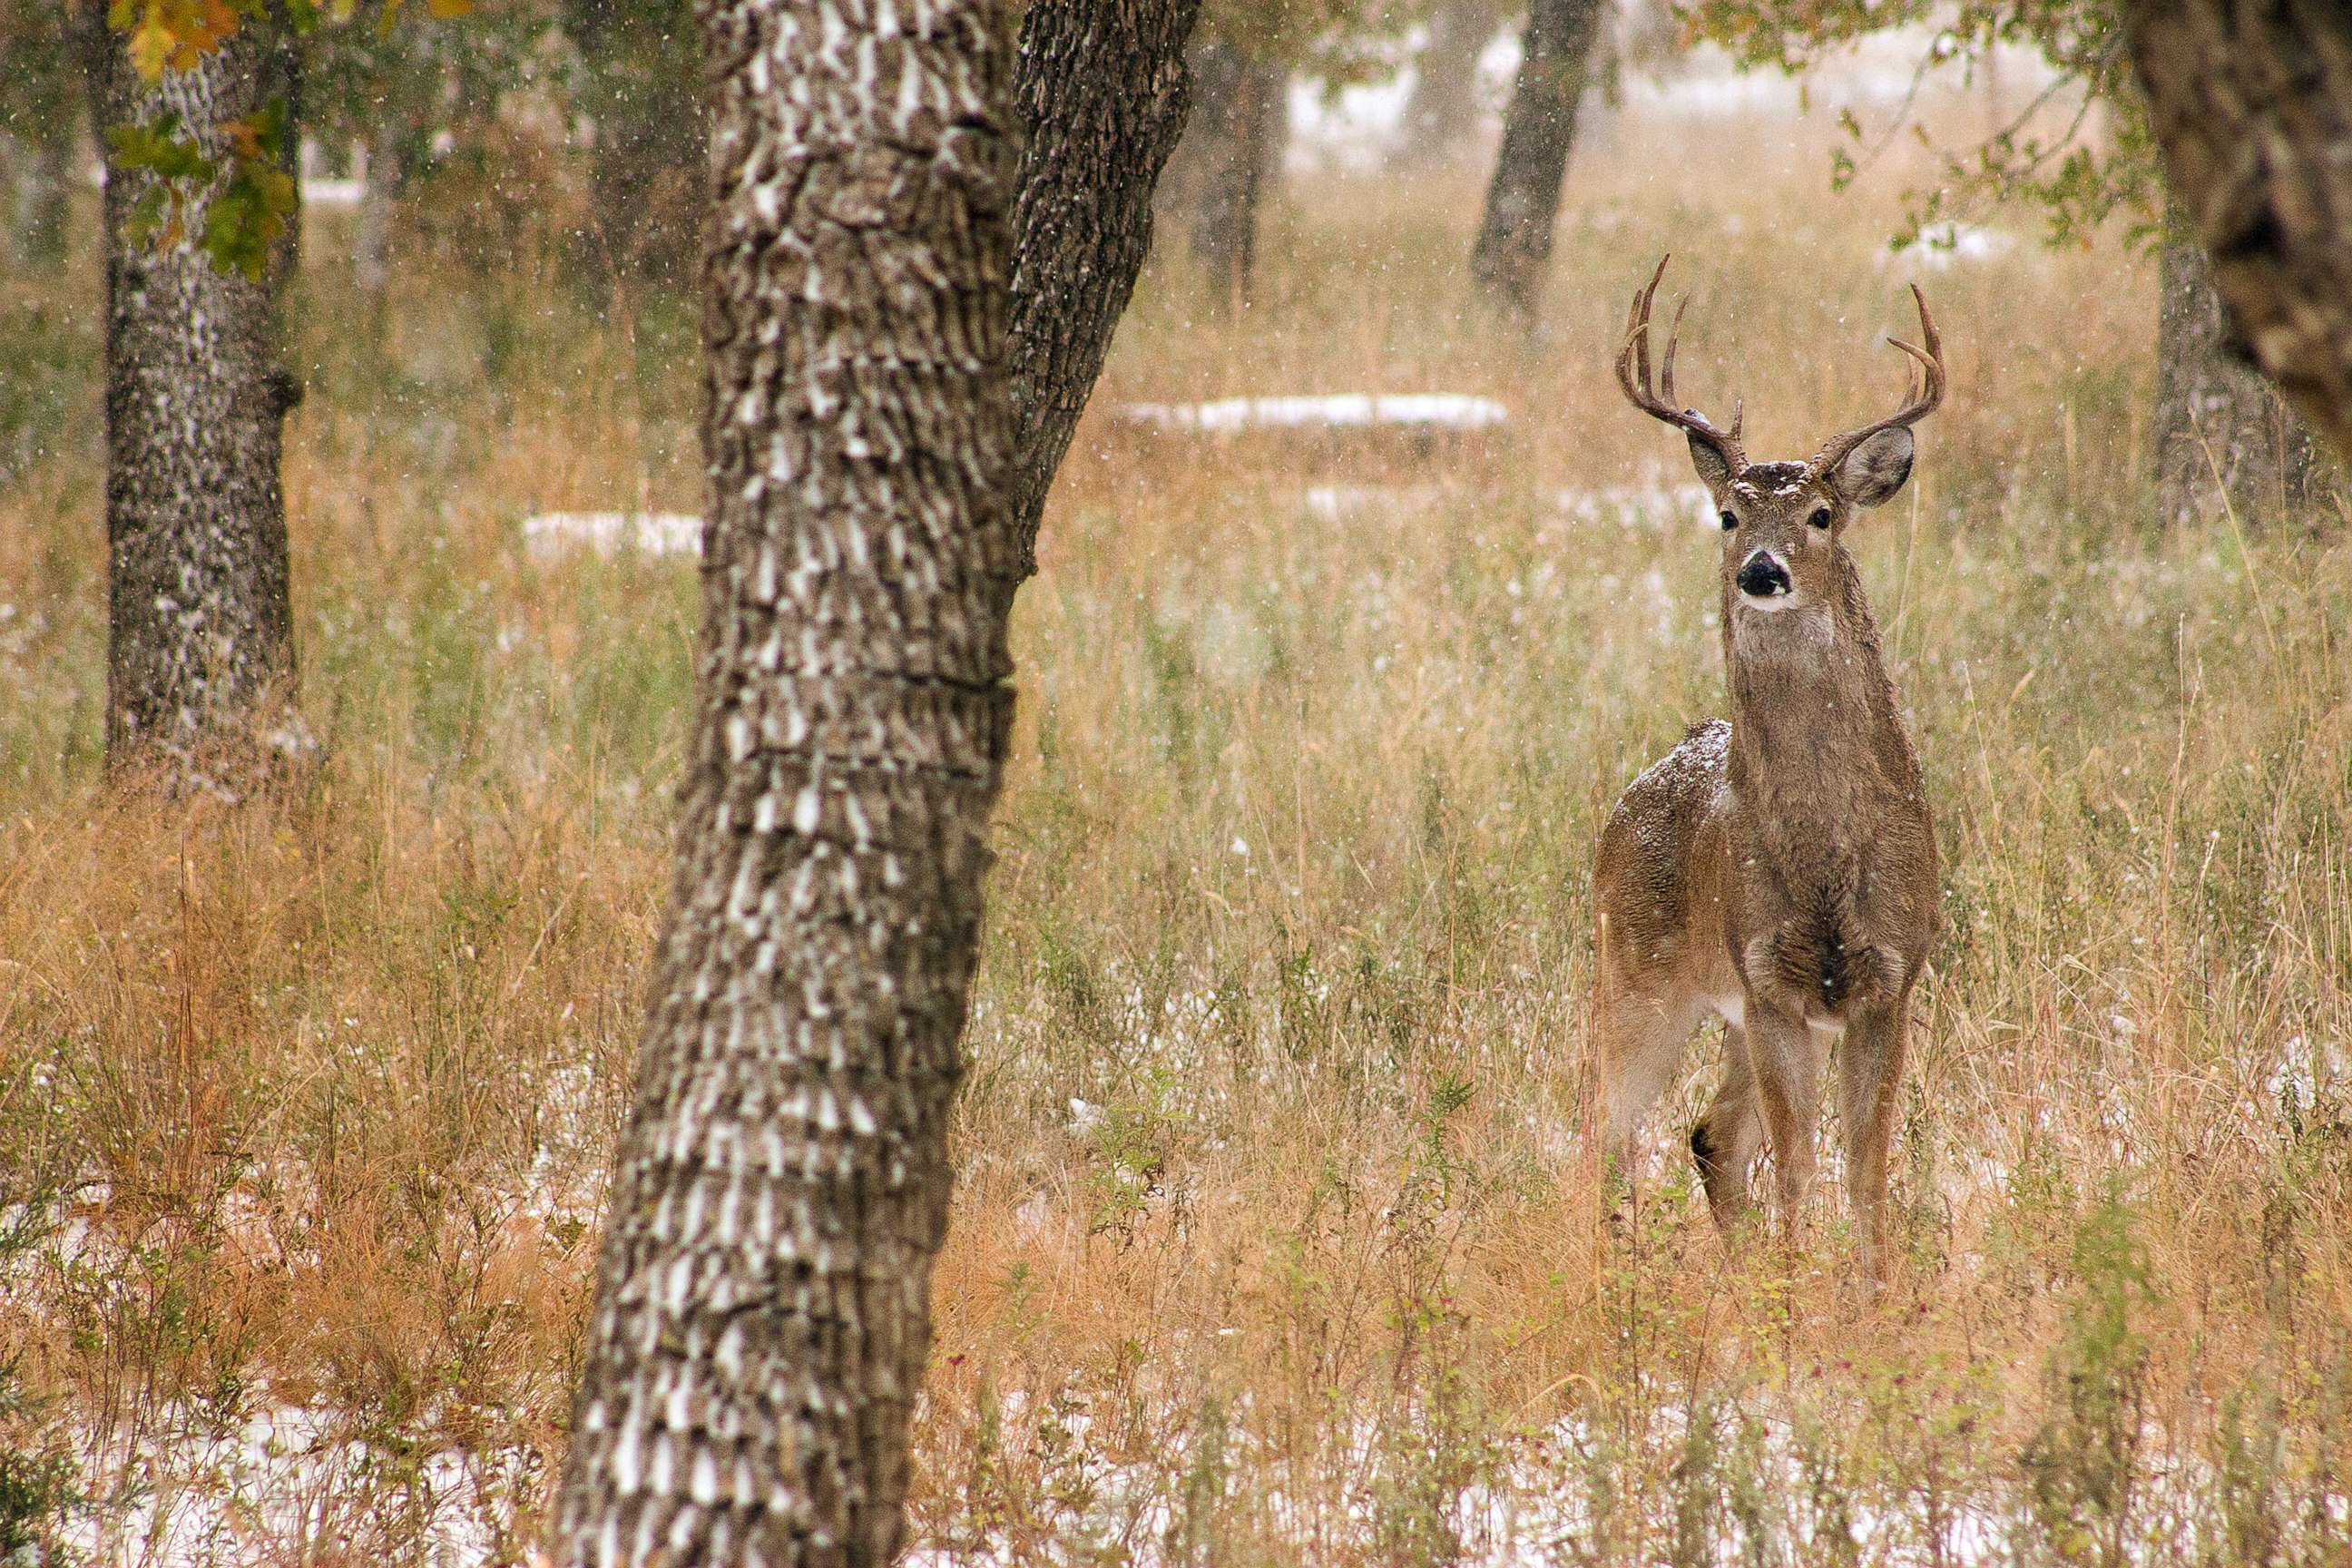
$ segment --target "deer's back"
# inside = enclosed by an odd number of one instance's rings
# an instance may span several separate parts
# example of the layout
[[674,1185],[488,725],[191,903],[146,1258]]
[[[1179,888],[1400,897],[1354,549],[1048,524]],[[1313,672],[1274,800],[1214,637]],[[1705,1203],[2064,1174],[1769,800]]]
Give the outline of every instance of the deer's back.
[[1732,967],[1724,920],[1727,871],[1726,821],[1731,725],[1716,718],[1693,724],[1678,745],[1633,781],[1622,795],[1602,830],[1595,863],[1594,887],[1603,976],[1613,985],[1633,983],[1649,990],[1670,975],[1709,994],[1730,989]]

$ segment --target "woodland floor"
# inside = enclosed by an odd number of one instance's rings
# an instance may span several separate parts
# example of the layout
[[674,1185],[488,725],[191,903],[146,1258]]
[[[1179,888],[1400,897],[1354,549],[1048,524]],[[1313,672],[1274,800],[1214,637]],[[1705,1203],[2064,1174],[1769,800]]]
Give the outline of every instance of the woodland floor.
[[[2352,1451],[2351,689],[2346,519],[2256,510],[2158,534],[2138,475],[2153,375],[2153,269],[2116,234],[2063,254],[2024,241],[1948,258],[1885,253],[1925,160],[1899,147],[1832,197],[1826,110],[1806,123],[1706,121],[1751,167],[1728,189],[1611,120],[1578,153],[1539,343],[1517,342],[1461,304],[1477,171],[1294,180],[1269,216],[1258,299],[1212,310],[1179,264],[1149,276],[1063,477],[1016,626],[1022,710],[973,1020],[912,1520],[924,1563],[2341,1562]],[[94,268],[0,282],[0,1507],[47,1514],[100,1563],[509,1562],[532,1537],[562,1443],[589,1268],[664,881],[698,601],[687,559],[547,548],[523,523],[547,510],[697,510],[690,310],[600,321],[545,261],[469,261],[464,223],[415,223],[386,293],[360,296],[322,214],[296,315],[311,393],[290,425],[288,471],[306,709],[327,750],[307,786],[240,809],[163,810],[100,779],[104,627]],[[1674,437],[1622,406],[1608,368],[1629,290],[1663,247],[1691,290],[1685,395],[1713,408],[1744,395],[1752,449],[1793,456],[1896,398],[1910,277],[1927,286],[1954,372],[1908,491],[1853,532],[1927,763],[1945,859],[1947,935],[1921,995],[1896,1162],[1900,1275],[1885,1300],[1859,1298],[1833,1182],[1809,1256],[1725,1250],[1687,1182],[1681,1137],[1717,1070],[1709,1037],[1654,1129],[1654,1202],[1622,1245],[1603,1241],[1582,1124],[1591,847],[1615,792],[1720,698],[1713,538]],[[1496,398],[1509,424],[1451,437],[1152,435],[1111,407],[1248,394],[1435,391]]]

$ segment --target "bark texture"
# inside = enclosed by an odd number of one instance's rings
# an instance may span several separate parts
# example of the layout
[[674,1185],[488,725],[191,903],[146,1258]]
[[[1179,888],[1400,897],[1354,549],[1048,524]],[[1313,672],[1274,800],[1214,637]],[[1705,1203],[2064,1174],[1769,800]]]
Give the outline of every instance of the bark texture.
[[1015,570],[1006,504],[1013,444],[1004,355],[1015,157],[1009,13],[995,0],[700,0],[714,172],[704,289],[704,437],[709,484],[698,716],[681,805],[677,868],[654,976],[632,1119],[623,1142],[551,1549],[561,1564],[887,1564],[898,1543],[909,1415],[927,1361],[929,1274],[948,1213],[947,1121],[980,921],[984,841],[1013,702],[999,587]]
[[1028,132],[1020,169],[1011,310],[1012,391],[1018,434],[1012,510],[1017,572],[999,592],[1005,611],[1019,583],[1034,571],[1034,547],[1045,502],[1151,244],[1154,187],[1183,131],[1190,100],[1184,53],[1201,0],[1032,0],[1023,18],[1015,102]]
[[1517,71],[1472,258],[1473,274],[1484,296],[1513,316],[1531,319],[1541,289],[1583,93],[1605,6],[1604,0],[1533,0]]
[[2219,509],[2224,496],[2241,516],[2278,516],[2303,505],[2314,472],[2315,447],[2307,429],[2261,375],[2227,350],[2223,310],[2203,250],[2192,240],[2167,243],[2160,259],[2161,284],[2153,449],[2158,519],[2165,525],[2185,524]]
[[[96,19],[104,8],[89,5],[81,37],[93,126],[110,156],[105,194],[107,523],[110,554],[109,761],[161,767],[172,787],[230,790],[262,756],[309,746],[295,710],[286,518],[280,483],[282,423],[300,391],[281,362],[278,293],[293,268],[295,224],[289,226],[260,281],[221,270],[187,237],[164,246],[134,232],[133,211],[152,176],[117,164],[106,131],[172,113],[216,156],[224,150],[216,128],[284,97],[291,113],[299,97],[299,57],[293,35],[276,10],[254,16],[196,68],[145,82],[131,66],[121,37]],[[190,234],[202,226],[200,195],[185,224]]]
[[2130,48],[2173,191],[2212,259],[2214,282],[2231,321],[2231,342],[2242,348],[2340,453],[2352,453],[2352,8],[2338,0],[2126,0]]
[[1254,279],[1256,238],[1263,196],[1275,181],[1286,132],[1286,72],[1278,62],[1261,60],[1233,42],[1213,39],[1196,43],[1191,54],[1192,97],[1181,158],[1183,166],[1172,195],[1186,214],[1190,253],[1201,268],[1214,302],[1237,305],[1248,300]]
[[602,273],[668,289],[690,285],[700,253],[698,223],[705,145],[703,112],[697,90],[693,21],[688,0],[564,0],[564,29],[580,52],[585,74],[581,99],[595,126],[592,174],[593,229],[586,237],[589,255]]

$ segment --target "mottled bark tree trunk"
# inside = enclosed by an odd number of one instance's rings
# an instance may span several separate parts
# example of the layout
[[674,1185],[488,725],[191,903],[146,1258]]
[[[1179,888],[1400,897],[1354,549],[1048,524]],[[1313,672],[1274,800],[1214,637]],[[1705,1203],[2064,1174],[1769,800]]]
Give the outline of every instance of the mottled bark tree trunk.
[[1278,62],[1261,60],[1234,44],[1214,40],[1197,44],[1192,52],[1192,104],[1186,129],[1184,161],[1189,247],[1214,300],[1223,303],[1246,302],[1253,285],[1262,199],[1276,179],[1286,136],[1286,73]]
[[1427,40],[1414,58],[1415,79],[1403,113],[1399,162],[1412,167],[1443,163],[1463,153],[1473,140],[1478,122],[1477,68],[1480,58],[1496,29],[1494,16],[1486,5],[1465,0],[1440,5],[1429,16]]
[[2222,307],[2202,249],[2194,240],[2176,240],[2162,248],[2156,404],[2152,440],[2158,520],[2167,526],[2187,523],[2219,509],[2225,496],[2241,517],[2277,517],[2304,504],[2314,465],[2314,443],[2307,430],[2262,375],[2227,351]]
[[[300,393],[280,359],[279,290],[293,269],[299,221],[288,226],[260,281],[218,268],[185,235],[164,246],[135,232],[133,208],[151,185],[150,174],[120,167],[105,137],[109,129],[173,114],[216,156],[225,149],[216,127],[287,100],[289,173],[298,122],[299,56],[293,34],[275,10],[253,16],[196,67],[145,82],[131,65],[122,39],[97,19],[104,8],[89,5],[81,32],[93,126],[110,154],[105,195],[107,522],[110,553],[109,762],[160,767],[170,788],[234,791],[268,755],[309,747],[295,709],[286,519],[280,483],[282,421]],[[202,227],[202,193],[188,210],[187,234]]]
[[2131,53],[2175,195],[2212,259],[2214,282],[2232,323],[2231,335],[2341,454],[2352,454],[2352,10],[2336,0],[2126,0]]
[[591,188],[593,226],[585,237],[587,255],[598,273],[676,291],[690,285],[700,255],[699,214],[705,147],[703,113],[697,89],[692,18],[687,0],[564,0],[564,26],[587,68],[581,100],[595,127]]
[[1034,568],[1034,544],[1045,500],[1151,244],[1155,184],[1184,130],[1189,100],[1184,53],[1201,0],[1032,0],[1024,15],[1015,101],[1028,133],[1020,170],[1011,314],[1013,394],[1018,434],[1012,513],[1019,574],[1002,589],[1001,603],[1008,610],[1013,591]]
[[1502,139],[1472,256],[1472,272],[1484,296],[1507,312],[1520,319],[1531,319],[1541,289],[1581,100],[1604,8],[1603,0],[1533,0],[1520,63],[1506,115]]
[[704,270],[704,437],[709,485],[698,710],[678,829],[678,867],[654,975],[632,1119],[622,1144],[551,1548],[560,1564],[887,1564],[900,1536],[908,1421],[928,1356],[928,1281],[949,1205],[946,1130],[981,914],[986,832],[1013,702],[999,584],[1016,570],[1007,505],[1013,448],[1004,338],[1015,154],[1009,13],[992,0],[700,0],[713,161],[711,247]]
[[[950,1199],[944,1132],[979,926],[985,826],[1010,730],[1004,614],[1030,563],[1037,514],[1149,244],[1150,184],[1182,126],[1182,50],[1199,0],[1032,0],[1013,95],[993,0],[932,0],[883,13],[868,0],[702,0],[716,176],[705,284],[705,439],[711,481],[698,710],[673,889],[603,1254],[582,1388],[551,1543],[560,1564],[887,1563],[899,1538],[908,1419],[926,1363],[929,1274]],[[1021,246],[1007,290],[1005,201],[1016,181]],[[1031,122],[1028,152],[1013,164],[1014,104]]]

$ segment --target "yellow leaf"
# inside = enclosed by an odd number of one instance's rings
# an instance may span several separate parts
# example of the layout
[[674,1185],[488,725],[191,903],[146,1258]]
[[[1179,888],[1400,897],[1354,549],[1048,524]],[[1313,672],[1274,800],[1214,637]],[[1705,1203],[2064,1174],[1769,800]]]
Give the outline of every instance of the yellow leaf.
[[134,68],[143,79],[153,80],[160,77],[164,67],[176,49],[178,42],[161,16],[160,7],[151,4],[144,15],[131,30],[128,44],[129,54]]
[[449,19],[467,15],[472,9],[473,0],[427,0],[427,7],[431,16],[438,19]]

